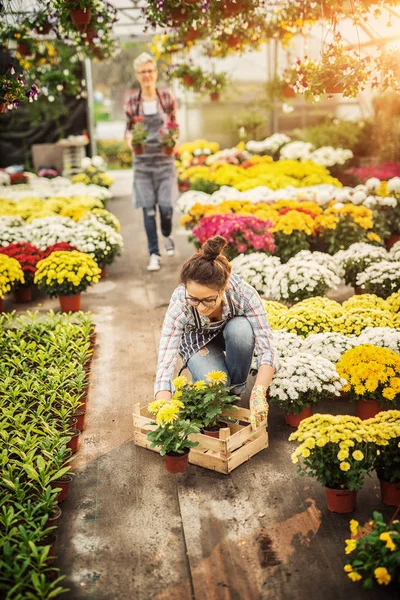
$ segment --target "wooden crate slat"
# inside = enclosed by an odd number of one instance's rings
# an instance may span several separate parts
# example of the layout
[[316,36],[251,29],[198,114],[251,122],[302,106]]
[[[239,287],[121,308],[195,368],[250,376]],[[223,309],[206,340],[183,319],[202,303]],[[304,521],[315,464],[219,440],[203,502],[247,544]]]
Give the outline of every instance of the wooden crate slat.
[[228,452],[232,452],[244,444],[248,440],[252,437],[253,432],[250,424],[244,427],[240,425],[240,430],[230,436],[227,442],[227,448]]
[[253,456],[262,450],[268,447],[268,435],[265,430],[258,438],[246,444],[232,453],[228,459],[228,471],[229,473],[236,468],[248,460]]
[[251,414],[249,409],[242,408],[235,406],[233,406],[233,410],[228,410],[221,412],[222,416],[226,417],[230,417],[233,419],[243,421],[249,423],[251,422],[250,419]]
[[227,441],[216,438],[211,437],[204,434],[198,433],[200,434],[191,434],[189,437],[190,441],[199,442],[199,447],[204,448],[211,451],[216,453],[227,452]]
[[223,474],[228,474],[228,464],[227,460],[216,455],[208,453],[204,453],[197,451],[197,448],[191,450],[189,454],[189,460],[190,464],[191,464],[205,468],[219,472]]

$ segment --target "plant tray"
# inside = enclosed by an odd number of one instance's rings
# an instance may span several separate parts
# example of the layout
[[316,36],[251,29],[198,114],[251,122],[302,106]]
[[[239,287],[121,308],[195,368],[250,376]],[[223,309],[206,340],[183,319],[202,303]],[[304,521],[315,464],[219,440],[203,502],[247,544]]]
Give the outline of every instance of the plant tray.
[[[253,432],[250,423],[250,410],[243,408],[235,407],[234,411],[229,410],[222,414],[222,419],[228,416],[237,420],[242,423],[226,423],[226,428],[220,429],[219,438],[215,438],[202,434],[192,434],[189,439],[199,442],[198,446],[190,450],[189,457],[189,463],[225,474],[229,473],[256,454],[262,450],[268,447],[268,434],[266,425]],[[159,452],[159,448],[150,448],[151,444],[147,437],[147,432],[156,428],[149,424],[154,421],[154,417],[148,412],[146,407],[135,404],[133,413],[134,433],[134,443],[139,446]]]

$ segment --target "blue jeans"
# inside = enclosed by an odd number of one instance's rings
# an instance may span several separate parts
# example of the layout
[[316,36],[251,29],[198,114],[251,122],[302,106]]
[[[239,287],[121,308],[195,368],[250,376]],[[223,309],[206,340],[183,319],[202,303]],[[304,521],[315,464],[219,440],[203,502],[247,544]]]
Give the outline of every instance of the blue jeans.
[[166,237],[170,236],[172,229],[172,218],[173,208],[168,206],[155,205],[151,208],[143,207],[144,225],[147,237],[149,254],[155,254],[160,255],[158,240],[156,217],[156,206],[158,206],[160,217],[162,235]]
[[208,373],[213,370],[224,371],[227,375],[227,385],[232,385],[234,393],[239,394],[245,391],[247,380],[252,362],[255,344],[255,340],[252,327],[248,320],[242,316],[237,316],[228,321],[221,333],[208,344],[190,358],[187,365],[192,375],[193,382],[200,380],[205,380]]

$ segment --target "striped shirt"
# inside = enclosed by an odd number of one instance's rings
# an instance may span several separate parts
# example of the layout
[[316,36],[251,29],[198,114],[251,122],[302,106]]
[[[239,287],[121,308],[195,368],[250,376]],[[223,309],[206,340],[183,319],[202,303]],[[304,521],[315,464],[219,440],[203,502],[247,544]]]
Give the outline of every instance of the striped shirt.
[[[162,328],[159,349],[155,391],[166,390],[173,392],[172,380],[178,355],[180,353],[185,366],[191,356],[204,346],[221,331],[221,327],[231,318],[235,316],[245,316],[252,326],[255,339],[255,348],[257,356],[257,367],[266,364],[272,366],[276,371],[279,367],[278,358],[272,347],[270,327],[264,306],[256,290],[248,284],[237,274],[232,274],[224,296],[222,319],[218,324],[212,323],[208,317],[202,316],[185,301],[185,288],[182,284],[177,287],[172,295]],[[201,329],[197,320],[200,319]]]
[[[143,102],[140,91],[137,92],[129,97],[125,107],[126,121],[126,132],[131,131],[134,124],[134,118],[137,116],[144,116]],[[164,113],[169,121],[176,122],[177,103],[174,97],[169,90],[157,90],[157,96],[158,112]]]

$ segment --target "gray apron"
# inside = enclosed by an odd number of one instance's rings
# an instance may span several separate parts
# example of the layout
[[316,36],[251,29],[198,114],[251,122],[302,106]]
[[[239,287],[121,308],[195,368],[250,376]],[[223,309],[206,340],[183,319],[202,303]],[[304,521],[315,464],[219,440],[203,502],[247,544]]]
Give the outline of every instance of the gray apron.
[[[133,203],[136,208],[152,208],[157,204],[166,207],[170,207],[174,206],[178,196],[177,178],[175,164],[175,159],[174,155],[168,156],[163,154],[158,132],[165,124],[164,113],[158,112],[152,115],[144,115],[144,125],[149,133],[148,137],[145,144],[145,152],[141,155],[134,155],[133,159],[134,179],[134,186]],[[161,98],[158,96],[159,101],[162,107]]]

